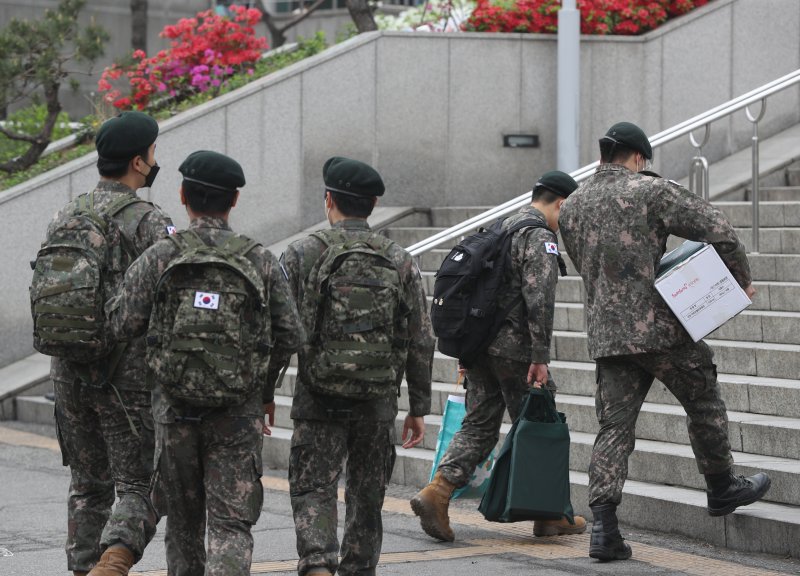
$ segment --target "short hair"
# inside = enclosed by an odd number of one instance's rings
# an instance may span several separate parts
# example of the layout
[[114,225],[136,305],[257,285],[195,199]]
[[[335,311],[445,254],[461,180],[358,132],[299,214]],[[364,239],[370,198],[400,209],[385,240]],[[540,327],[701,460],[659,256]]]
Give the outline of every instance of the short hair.
[[538,202],[542,204],[548,205],[553,203],[559,199],[563,199],[563,196],[557,194],[551,190],[543,186],[536,186],[532,192],[532,202]]
[[600,151],[601,163],[613,163],[624,164],[632,155],[638,152],[619,143],[609,139],[604,139],[600,141]]
[[183,180],[182,186],[185,198],[189,206],[194,212],[204,214],[220,214],[227,213],[232,207],[235,198],[236,190],[227,191],[207,186],[201,183]]
[[96,164],[100,176],[110,178],[120,178],[126,175],[131,160],[136,157],[140,156],[145,159],[148,158],[149,146],[134,154],[129,158],[124,160],[114,159],[113,160],[104,158],[99,156]]
[[365,218],[371,215],[374,208],[376,198],[372,196],[354,196],[347,194],[338,193],[330,190],[326,190],[331,194],[332,199],[339,211],[345,216],[357,218]]

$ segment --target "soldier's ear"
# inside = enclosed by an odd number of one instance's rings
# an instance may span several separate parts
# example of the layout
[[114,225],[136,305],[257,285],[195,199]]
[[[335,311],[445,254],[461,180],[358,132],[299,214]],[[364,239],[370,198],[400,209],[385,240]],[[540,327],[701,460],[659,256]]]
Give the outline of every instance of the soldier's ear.
[[179,192],[180,196],[180,200],[182,205],[186,206],[188,204],[187,203],[184,190],[182,184]]
[[236,190],[233,199],[231,203],[231,208],[235,207],[237,203],[239,196],[239,190]]

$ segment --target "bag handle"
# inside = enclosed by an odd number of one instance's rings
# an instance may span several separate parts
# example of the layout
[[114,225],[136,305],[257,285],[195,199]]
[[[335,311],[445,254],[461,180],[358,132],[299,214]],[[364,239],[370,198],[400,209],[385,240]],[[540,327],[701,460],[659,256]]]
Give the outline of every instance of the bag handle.
[[530,388],[521,412],[519,418],[534,422],[551,423],[558,423],[562,422],[561,418],[556,408],[554,399],[552,393],[546,388]]

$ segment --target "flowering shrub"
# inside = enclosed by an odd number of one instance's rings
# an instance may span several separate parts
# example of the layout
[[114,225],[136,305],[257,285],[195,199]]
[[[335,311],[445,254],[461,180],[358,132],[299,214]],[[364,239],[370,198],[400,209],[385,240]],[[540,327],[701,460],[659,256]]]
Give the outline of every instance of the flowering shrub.
[[[577,6],[581,14],[581,34],[598,34],[635,35],[654,29],[671,17],[681,15],[707,3],[710,0],[577,0]],[[469,31],[543,33],[554,33],[557,29],[558,11],[561,6],[561,0],[477,0],[477,6],[463,28]]]
[[446,32],[457,32],[475,8],[475,0],[430,0],[429,2],[420,4],[402,12],[395,16],[376,14],[375,19],[380,30],[392,30]]
[[[149,58],[141,49],[133,52],[133,62],[127,65],[114,64],[104,70],[98,84],[98,89],[103,95],[104,100],[119,109],[126,110],[134,107],[140,110],[152,106],[153,96],[161,96],[168,100],[181,100],[191,95],[208,91],[217,92],[233,75],[241,73],[253,74],[253,65],[267,48],[266,38],[255,36],[254,26],[261,18],[261,11],[240,6],[230,6],[231,18],[218,15],[211,10],[198,13],[195,18],[182,19],[175,25],[165,26],[160,36],[171,39],[171,47]],[[124,77],[129,84],[130,92],[126,95],[112,83]]]

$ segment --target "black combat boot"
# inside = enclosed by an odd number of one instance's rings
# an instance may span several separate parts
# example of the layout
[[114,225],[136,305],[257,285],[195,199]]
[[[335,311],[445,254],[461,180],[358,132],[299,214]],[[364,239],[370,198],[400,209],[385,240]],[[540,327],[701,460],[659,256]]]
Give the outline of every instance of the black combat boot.
[[626,560],[631,558],[632,552],[630,547],[624,540],[619,532],[616,511],[617,505],[612,503],[590,505],[593,515],[593,524],[591,534],[589,556],[603,562],[617,560]]
[[722,516],[732,513],[737,507],[751,504],[761,499],[770,488],[771,482],[769,476],[764,473],[759,473],[749,477],[741,475],[736,476],[730,471],[718,474],[706,474],[705,477],[708,488],[707,492],[708,512],[711,516]]

